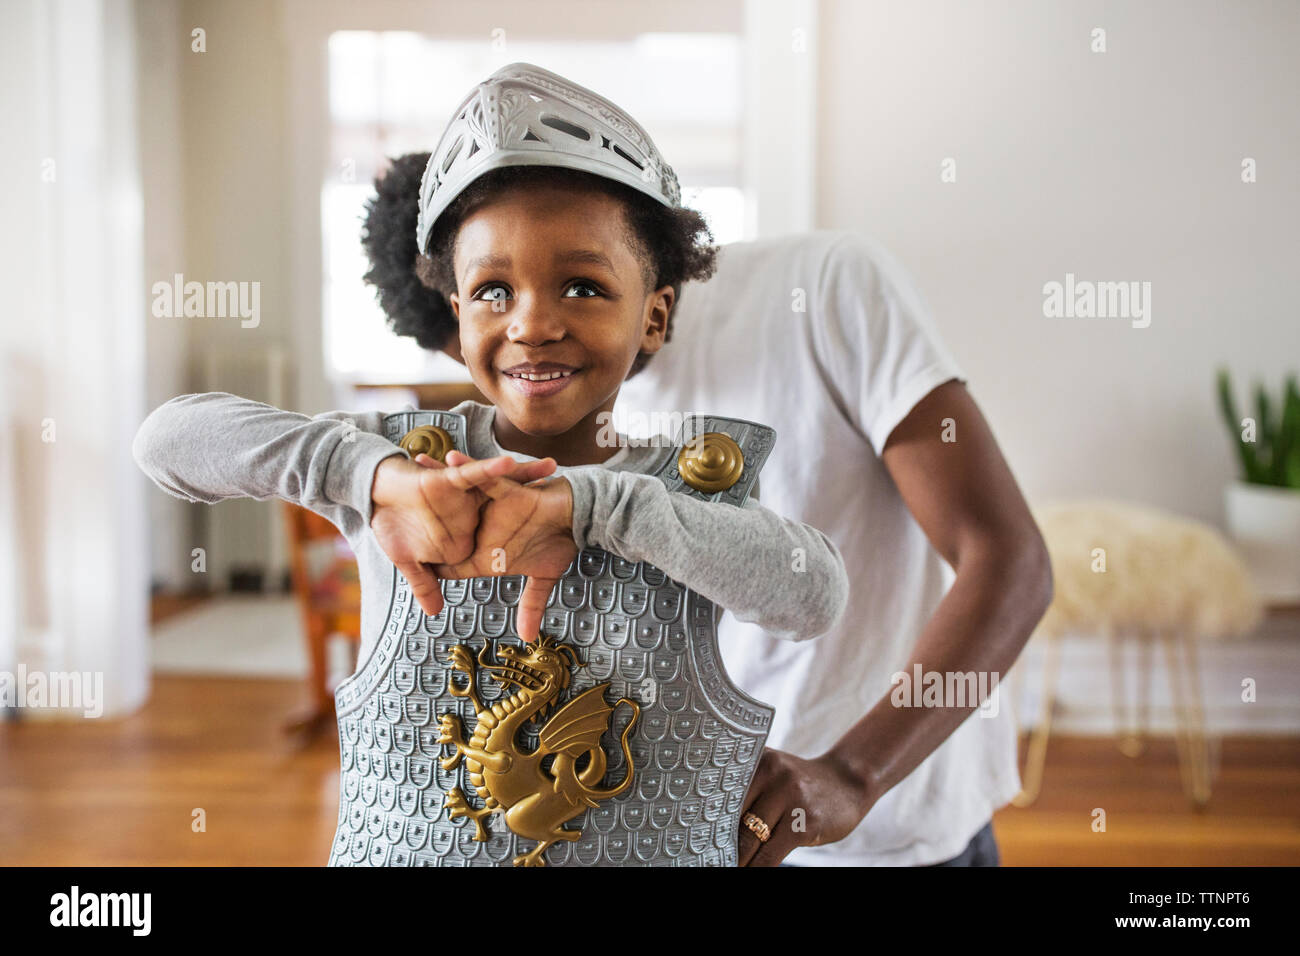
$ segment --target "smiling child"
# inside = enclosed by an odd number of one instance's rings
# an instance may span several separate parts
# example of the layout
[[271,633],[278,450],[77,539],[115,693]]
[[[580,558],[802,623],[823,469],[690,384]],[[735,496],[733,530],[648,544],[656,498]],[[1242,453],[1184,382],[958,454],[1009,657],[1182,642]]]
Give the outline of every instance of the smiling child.
[[[460,358],[491,405],[466,401],[451,411],[464,448],[410,458],[392,435],[392,414],[331,412],[309,417],[220,392],[179,396],[159,407],[142,423],[132,449],[139,465],[163,490],[189,501],[279,497],[326,516],[343,532],[357,557],[362,583],[362,639],[357,673],[339,688],[340,728],[365,698],[368,751],[360,752],[354,723],[343,734],[344,785],[333,862],[406,860],[411,845],[393,837],[412,827],[451,839],[467,832],[441,830],[439,806],[412,792],[400,810],[379,811],[357,776],[361,761],[391,783],[378,797],[396,802],[417,777],[428,787],[427,758],[397,757],[394,733],[436,755],[446,745],[474,755],[470,778],[481,787],[483,766],[510,766],[458,735],[454,716],[444,715],[441,736],[425,737],[430,708],[473,693],[473,666],[464,646],[441,648],[448,661],[413,665],[436,684],[438,669],[448,665],[470,676],[470,690],[417,686],[411,669],[393,670],[394,634],[416,635],[400,653],[418,655],[418,634],[449,634],[446,606],[455,579],[524,576],[522,591],[512,595],[514,633],[529,646],[552,620],[581,644],[574,619],[551,614],[558,582],[583,571],[578,553],[617,555],[666,604],[636,608],[646,587],[611,581],[622,602],[611,619],[597,596],[578,587],[627,676],[647,668],[640,705],[625,696],[617,701],[636,710],[621,739],[633,779],[628,737],[642,708],[680,707],[695,694],[706,709],[685,721],[671,709],[650,720],[673,724],[675,737],[634,746],[705,753],[721,727],[698,722],[708,712],[739,721],[718,757],[736,760],[723,776],[702,775],[696,792],[712,807],[710,822],[671,828],[647,862],[684,852],[689,831],[692,860],[735,863],[736,825],[771,716],[771,708],[741,696],[719,668],[713,626],[723,609],[789,641],[812,638],[836,624],[846,605],[848,582],[841,554],[821,532],[758,505],[756,481],[772,433],[760,425],[726,418],[746,448],[724,432],[651,442],[610,441],[609,417],[623,381],[640,370],[667,340],[682,283],[711,275],[716,251],[702,217],[680,206],[676,179],[641,129],[615,106],[534,66],[515,63],[479,86],[449,127],[426,169],[419,210],[419,280],[446,298],[455,324],[455,339],[432,344]],[[537,828],[516,820],[510,829],[540,842],[514,862],[540,866],[549,843],[580,840],[577,830]],[[451,817],[479,819],[505,807],[481,790],[484,806],[471,807],[459,788],[446,792]],[[607,757],[598,742],[564,752],[591,760],[574,780],[599,781]],[[558,756],[535,799],[563,791],[580,807],[579,782],[560,782]],[[514,661],[551,659],[564,634],[551,633],[531,651],[508,650]],[[539,671],[501,669],[527,699]],[[676,812],[665,797],[641,794],[638,813]],[[413,618],[399,606],[404,582],[427,618]],[[687,465],[729,475],[716,486],[687,475]],[[650,653],[623,648],[629,623]],[[613,862],[628,846],[622,836],[601,851]],[[497,630],[478,647],[486,655],[511,631]],[[746,826],[758,834],[768,825],[747,813]],[[376,680],[390,689],[380,714]],[[457,607],[468,610],[466,590],[456,587]],[[505,718],[479,712],[479,725]],[[473,618],[493,613],[486,598]]]

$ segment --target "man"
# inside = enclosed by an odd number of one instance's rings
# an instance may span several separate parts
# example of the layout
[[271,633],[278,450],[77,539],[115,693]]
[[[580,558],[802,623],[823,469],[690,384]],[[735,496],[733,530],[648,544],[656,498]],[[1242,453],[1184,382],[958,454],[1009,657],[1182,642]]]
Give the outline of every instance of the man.
[[840,548],[850,575],[850,605],[839,626],[814,641],[791,644],[724,616],[719,638],[726,668],[740,687],[776,708],[776,719],[748,798],[751,811],[770,826],[768,841],[741,830],[741,863],[847,865],[997,864],[989,820],[1020,788],[1011,710],[990,699],[976,717],[967,706],[915,707],[914,675],[935,672],[949,688],[958,675],[971,675],[987,689],[1007,673],[1051,599],[1050,566],[1040,534],[982,415],[964,386],[965,376],[935,334],[923,301],[896,262],[878,245],[849,233],[825,232],[723,246],[714,278],[684,287],[670,341],[619,393],[619,413],[707,410],[773,425],[778,438],[762,477],[764,505],[820,529]]

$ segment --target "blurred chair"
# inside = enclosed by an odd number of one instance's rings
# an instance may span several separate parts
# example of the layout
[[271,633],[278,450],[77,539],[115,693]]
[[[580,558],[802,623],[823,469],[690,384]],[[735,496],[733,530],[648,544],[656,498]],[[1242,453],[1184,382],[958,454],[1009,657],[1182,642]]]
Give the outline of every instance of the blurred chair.
[[[1177,748],[1184,791],[1195,806],[1202,807],[1209,801],[1218,741],[1207,738],[1196,654],[1196,642],[1241,637],[1255,630],[1263,610],[1244,563],[1222,536],[1204,524],[1153,509],[1112,501],[1077,501],[1035,509],[1036,518],[1048,546],[1054,574],[1054,598],[1035,634],[1046,642],[1040,719],[1031,734],[1022,790],[1012,802],[1021,807],[1034,803],[1040,790],[1056,690],[1060,638],[1065,633],[1101,635],[1107,641],[1116,736],[1120,751],[1131,758],[1142,751],[1147,727],[1151,655],[1158,642],[1165,653],[1175,714]],[[1137,641],[1136,718],[1130,720],[1121,650],[1123,641]]]
[[285,726],[285,731],[311,735],[334,720],[333,688],[329,686],[327,646],[331,636],[342,635],[354,643],[354,652],[359,648],[361,633],[361,588],[356,560],[344,537],[329,520],[313,512],[287,502],[282,502],[287,524],[291,574],[294,592],[300,607],[309,656],[308,688],[309,700],[305,711],[291,719]]

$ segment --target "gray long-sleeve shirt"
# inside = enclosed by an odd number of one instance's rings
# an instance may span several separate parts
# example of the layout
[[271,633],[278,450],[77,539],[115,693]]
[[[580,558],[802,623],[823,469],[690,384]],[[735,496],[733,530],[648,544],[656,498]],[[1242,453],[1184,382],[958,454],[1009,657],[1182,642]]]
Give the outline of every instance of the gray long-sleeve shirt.
[[[846,604],[849,583],[838,549],[817,529],[779,516],[750,498],[742,509],[671,492],[647,470],[669,449],[652,445],[628,446],[602,464],[556,467],[573,487],[573,538],[578,548],[600,547],[629,560],[649,562],[737,617],[784,639],[799,640],[813,637],[837,624]],[[219,392],[178,396],[155,409],[140,426],[132,447],[138,465],[160,488],[186,501],[211,503],[233,497],[281,498],[325,516],[344,534],[357,558],[362,588],[362,641],[358,661],[367,661],[388,612],[393,566],[371,532],[373,475],[383,458],[406,454],[382,435],[383,412],[328,412],[311,417]],[[502,449],[494,439],[494,407],[466,401],[452,410],[467,417],[467,448],[472,458],[486,458],[504,454],[528,461],[532,457]]]

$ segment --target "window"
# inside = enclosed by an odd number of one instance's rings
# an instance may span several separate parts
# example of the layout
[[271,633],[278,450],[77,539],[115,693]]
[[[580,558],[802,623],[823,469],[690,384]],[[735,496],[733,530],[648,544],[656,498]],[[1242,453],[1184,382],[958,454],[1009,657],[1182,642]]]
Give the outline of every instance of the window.
[[337,31],[328,42],[330,162],[320,197],[324,250],[324,336],[328,374],[337,383],[467,381],[465,369],[447,357],[422,350],[412,340],[392,335],[371,289],[361,280],[368,267],[360,242],[361,221],[374,178],[392,156],[433,148],[456,107],[472,85],[508,62],[532,62],[601,93],[630,112],[646,128],[679,177],[685,203],[705,215],[719,243],[743,239],[745,198],[741,184],[741,37],[733,34],[647,34],[622,42],[527,42],[513,38],[507,55],[478,40],[444,40],[407,32]]

